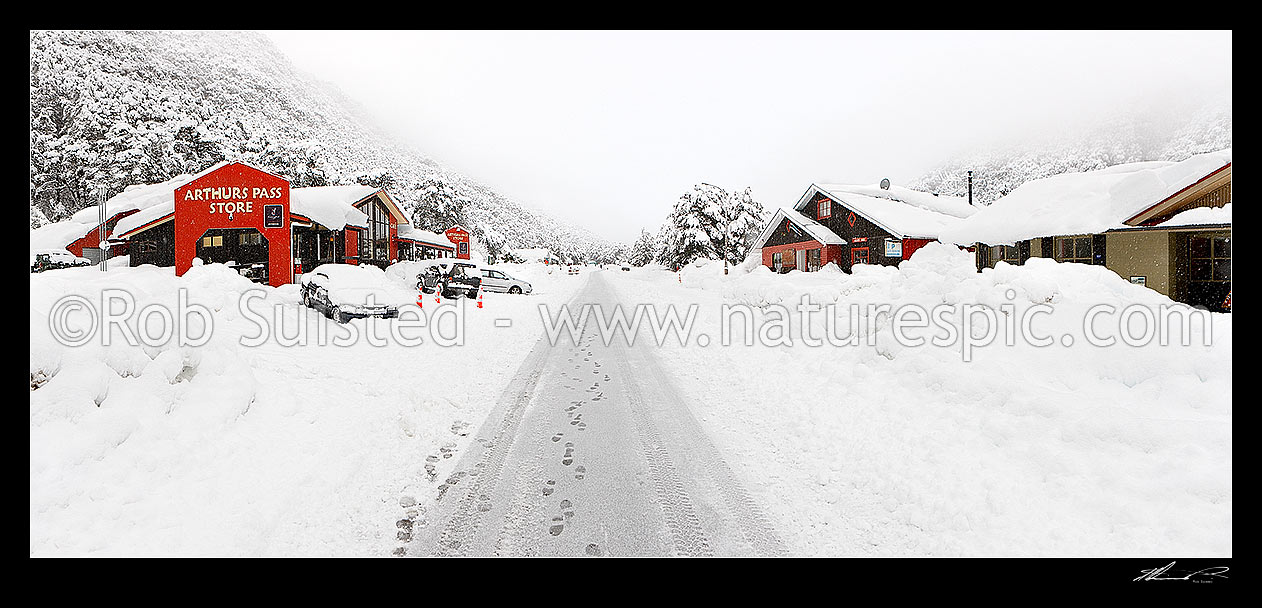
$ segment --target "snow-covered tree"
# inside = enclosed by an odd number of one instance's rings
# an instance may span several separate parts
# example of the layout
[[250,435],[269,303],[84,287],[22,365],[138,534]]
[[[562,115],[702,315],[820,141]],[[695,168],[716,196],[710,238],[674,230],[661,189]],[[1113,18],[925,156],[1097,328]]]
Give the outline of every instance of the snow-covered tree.
[[657,256],[658,244],[653,235],[646,230],[642,229],[641,234],[630,250],[627,262],[634,266],[641,267],[653,262]]
[[[720,221],[726,225],[724,236],[720,242],[723,252],[720,258],[725,257],[729,264],[739,264],[744,260],[754,240],[764,228],[767,219],[763,206],[753,198],[751,188],[747,187],[725,199],[726,204],[722,207]],[[722,224],[718,228],[723,229]]]
[[753,199],[751,191],[748,187],[734,195],[717,186],[702,183],[680,197],[659,236],[660,247],[658,257],[658,262],[671,267],[677,267],[701,258],[721,260],[725,259],[732,264],[741,263],[753,239],[763,229],[764,215],[763,206]]
[[440,175],[435,175],[416,187],[412,192],[411,200],[413,204],[412,220],[415,227],[440,233],[455,225],[470,226],[467,210],[470,201],[463,193],[457,190],[451,182]]
[[659,261],[669,267],[675,268],[701,258],[715,259],[719,255],[715,240],[718,233],[715,229],[723,200],[728,194],[721,189],[708,184],[701,184],[680,196],[667,220],[667,226],[663,240],[663,250]]
[[375,188],[383,188],[389,190],[394,190],[397,182],[393,174],[389,169],[383,168],[375,168],[371,170],[362,172],[357,175],[355,179],[358,184],[368,186]]

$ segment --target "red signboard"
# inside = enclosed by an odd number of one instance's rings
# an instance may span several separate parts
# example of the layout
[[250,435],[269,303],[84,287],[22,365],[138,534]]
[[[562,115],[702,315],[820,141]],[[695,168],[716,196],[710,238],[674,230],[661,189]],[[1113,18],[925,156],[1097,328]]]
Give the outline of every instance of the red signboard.
[[455,246],[455,254],[458,259],[470,259],[470,239],[469,232],[462,227],[457,225],[448,229],[444,234]]
[[[174,192],[175,266],[177,275],[182,275],[190,269],[194,258],[198,256],[198,242],[212,229],[216,235],[203,244],[215,247],[231,247],[236,240],[248,246],[266,244],[267,283],[275,287],[292,282],[293,261],[291,252],[290,203],[290,185],[287,180],[235,161],[178,188]],[[253,233],[253,229],[262,235],[263,243],[257,244],[251,240]]]

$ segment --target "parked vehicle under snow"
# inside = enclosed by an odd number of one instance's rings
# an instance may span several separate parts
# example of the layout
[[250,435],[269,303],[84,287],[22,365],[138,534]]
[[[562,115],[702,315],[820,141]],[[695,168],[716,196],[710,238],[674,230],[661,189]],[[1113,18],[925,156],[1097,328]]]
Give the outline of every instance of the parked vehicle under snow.
[[324,264],[302,275],[301,300],[304,305],[320,311],[327,317],[335,319],[342,324],[353,318],[376,317],[393,318],[398,316],[398,306],[410,300],[408,296],[396,287],[390,284],[383,271],[373,266],[360,266],[344,264]]

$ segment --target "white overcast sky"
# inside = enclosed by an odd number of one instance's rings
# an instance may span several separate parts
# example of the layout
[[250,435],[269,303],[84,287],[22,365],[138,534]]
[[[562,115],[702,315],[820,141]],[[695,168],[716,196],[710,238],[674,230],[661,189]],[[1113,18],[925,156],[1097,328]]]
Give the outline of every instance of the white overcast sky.
[[611,239],[631,242],[643,227],[655,232],[681,193],[703,181],[732,189],[748,187],[769,210],[794,203],[811,182],[874,183],[885,177],[902,184],[974,146],[1058,126],[1140,102],[1205,94],[1230,97],[1232,32],[913,32],[835,31],[745,32],[267,31],[268,35],[299,69],[334,84],[429,157],[524,204],[547,211]]

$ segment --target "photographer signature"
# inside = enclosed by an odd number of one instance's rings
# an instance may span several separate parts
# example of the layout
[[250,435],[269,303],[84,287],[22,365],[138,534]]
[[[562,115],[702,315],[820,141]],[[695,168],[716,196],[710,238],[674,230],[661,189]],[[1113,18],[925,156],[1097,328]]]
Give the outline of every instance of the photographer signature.
[[[1170,569],[1177,563],[1173,561],[1165,566],[1141,571],[1141,575],[1133,580],[1140,581],[1175,580],[1199,582],[1212,582],[1213,578],[1228,579],[1225,574],[1230,568],[1223,566],[1218,566],[1206,568],[1189,573],[1183,576],[1178,576]],[[1169,572],[1171,576],[1163,576]],[[1208,580],[1197,580],[1199,579],[1210,579]]]

